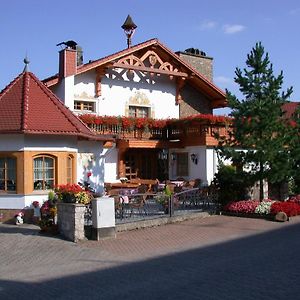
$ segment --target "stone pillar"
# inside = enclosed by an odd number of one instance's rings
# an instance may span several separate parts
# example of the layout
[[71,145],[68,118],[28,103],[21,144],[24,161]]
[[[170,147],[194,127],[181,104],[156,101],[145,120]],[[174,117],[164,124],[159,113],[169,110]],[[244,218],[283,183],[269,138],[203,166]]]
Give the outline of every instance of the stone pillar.
[[57,215],[58,219],[57,222],[59,231],[62,236],[66,239],[75,242],[85,239],[84,224],[84,219],[85,205],[81,204],[69,203],[57,203],[57,210],[58,208]]
[[92,238],[95,240],[99,240],[105,238],[113,238],[116,236],[115,225],[115,206],[113,197],[100,197],[92,200],[92,219],[93,223],[92,234]]

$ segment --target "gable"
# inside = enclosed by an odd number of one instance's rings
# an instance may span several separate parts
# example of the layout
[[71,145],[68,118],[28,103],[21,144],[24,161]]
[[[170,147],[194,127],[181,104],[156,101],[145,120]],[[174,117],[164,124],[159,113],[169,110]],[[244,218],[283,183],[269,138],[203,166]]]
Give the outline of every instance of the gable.
[[[191,66],[180,58],[179,56],[162,44],[156,39],[154,39],[134,46],[114,54],[92,62],[77,67],[76,74],[74,75],[85,73],[91,70],[95,71],[97,75],[96,82],[96,98],[101,94],[101,79],[108,70],[117,69],[131,70],[137,72],[141,72],[145,74],[149,74],[153,77],[163,75],[169,76],[172,81],[175,77],[177,87],[176,96],[176,102],[180,102],[182,98],[181,91],[185,84],[187,82],[196,89],[206,96],[206,97],[211,103],[211,108],[223,107],[227,105],[225,93],[217,87],[211,82]],[[44,83],[48,86],[56,85],[59,81],[58,77],[54,78],[52,77],[44,80]]]

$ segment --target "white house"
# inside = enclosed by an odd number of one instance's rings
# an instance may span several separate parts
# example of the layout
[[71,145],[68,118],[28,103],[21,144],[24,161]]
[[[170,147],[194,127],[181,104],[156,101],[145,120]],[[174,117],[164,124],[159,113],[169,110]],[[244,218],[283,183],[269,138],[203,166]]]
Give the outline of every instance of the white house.
[[[212,179],[217,167],[217,159],[214,147],[217,143],[213,136],[213,131],[225,130],[224,123],[225,118],[213,116],[213,109],[226,106],[225,93],[212,83],[212,59],[197,49],[188,49],[183,52],[173,52],[155,38],[108,56],[83,64],[78,55],[76,47],[67,47],[59,52],[59,70],[58,74],[42,81],[74,112],[80,115],[85,122],[98,133],[115,135],[116,143],[111,149],[104,162],[104,182],[113,182],[124,176],[130,179],[134,176],[145,179],[174,179],[180,177],[187,179],[200,178],[204,183],[209,183]],[[130,121],[137,123],[146,122],[150,123],[142,129],[136,124],[129,129],[123,124]],[[150,120],[170,120],[163,128],[153,126]],[[96,121],[89,122],[94,114]],[[117,117],[110,119],[106,116]]]

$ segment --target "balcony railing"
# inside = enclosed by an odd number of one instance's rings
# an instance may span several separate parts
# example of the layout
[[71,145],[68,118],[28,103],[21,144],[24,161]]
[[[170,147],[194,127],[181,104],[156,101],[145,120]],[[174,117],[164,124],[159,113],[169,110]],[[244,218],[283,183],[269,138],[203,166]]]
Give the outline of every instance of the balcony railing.
[[219,124],[197,124],[186,126],[174,125],[176,126],[169,125],[163,128],[125,128],[121,125],[99,124],[87,124],[91,129],[99,134],[117,135],[119,139],[124,139],[131,140],[129,139],[144,140],[159,140],[163,141],[176,140],[183,140],[189,143],[196,142],[204,145],[208,144],[215,145],[218,144],[214,137],[214,133],[217,132],[219,135],[224,136],[228,134],[228,126]]

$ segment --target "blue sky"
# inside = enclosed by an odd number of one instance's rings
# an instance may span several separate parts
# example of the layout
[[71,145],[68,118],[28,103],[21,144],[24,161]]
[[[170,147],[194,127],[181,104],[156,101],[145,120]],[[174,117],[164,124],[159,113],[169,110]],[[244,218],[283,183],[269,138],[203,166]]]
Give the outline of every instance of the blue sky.
[[183,50],[192,47],[201,49],[214,58],[214,83],[223,89],[228,89],[238,95],[238,88],[233,82],[235,67],[245,67],[246,56],[257,41],[261,41],[269,54],[276,75],[283,69],[284,75],[284,89],[292,85],[294,89],[291,100],[300,102],[300,85],[298,77],[300,66],[299,52],[300,46],[299,32],[300,24],[300,2],[295,0],[258,0],[246,1],[236,0],[222,1],[212,0],[208,1],[194,0],[185,1],[171,0],[127,0],[115,1],[87,0],[83,1],[55,0],[50,1],[32,0],[5,0],[1,3],[0,20],[1,24],[0,29],[1,42],[0,53],[0,91],[22,71],[24,66],[23,60],[27,52],[30,62],[30,70],[42,79],[55,74],[58,70],[58,50],[57,43],[72,39],[82,46],[84,53],[84,61],[97,59],[126,48],[126,39],[121,26],[129,13],[138,27],[133,38],[133,45],[152,38],[158,38],[161,42],[174,51]]

